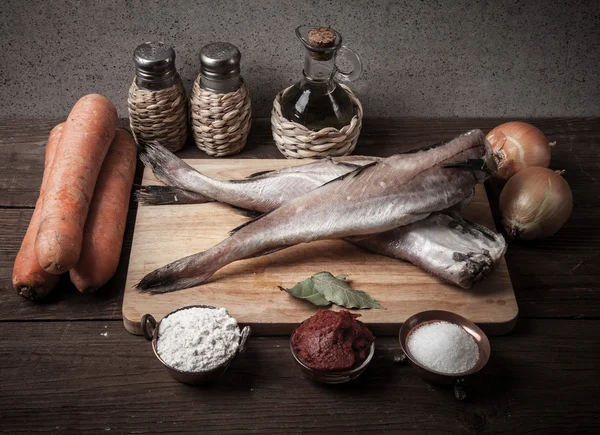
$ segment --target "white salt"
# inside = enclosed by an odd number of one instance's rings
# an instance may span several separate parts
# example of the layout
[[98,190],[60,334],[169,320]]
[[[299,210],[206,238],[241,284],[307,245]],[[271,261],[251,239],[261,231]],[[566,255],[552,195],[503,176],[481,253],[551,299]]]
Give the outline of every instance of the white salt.
[[239,348],[240,330],[236,320],[228,314],[224,308],[215,309],[194,307],[175,312],[162,320],[159,327],[157,343],[157,352],[166,364],[178,370],[196,372],[209,370],[218,366],[230,359]]
[[414,359],[426,368],[445,374],[459,374],[469,370],[475,366],[479,358],[479,350],[474,338],[460,326],[446,321],[439,321],[422,325],[411,332],[408,337],[407,344],[408,350]]

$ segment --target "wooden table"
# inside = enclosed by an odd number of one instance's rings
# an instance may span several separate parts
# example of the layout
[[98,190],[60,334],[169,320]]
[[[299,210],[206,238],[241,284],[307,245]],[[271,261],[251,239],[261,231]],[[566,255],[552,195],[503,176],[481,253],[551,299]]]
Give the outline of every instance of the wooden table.
[[[520,308],[520,318],[512,335],[492,338],[492,358],[488,366],[472,381],[469,401],[457,402],[448,388],[426,386],[409,367],[395,365],[392,358],[400,352],[396,338],[378,338],[376,356],[367,373],[353,383],[336,386],[317,385],[301,377],[290,356],[288,337],[252,338],[246,355],[238,359],[219,382],[206,388],[194,388],[175,383],[158,363],[145,339],[126,333],[121,321],[121,301],[136,209],[132,203],[121,265],[115,278],[96,295],[81,295],[65,280],[48,300],[37,304],[17,296],[11,285],[12,263],[30,219],[42,173],[44,148],[48,132],[58,121],[0,120],[0,423],[0,432],[119,433],[172,433],[181,431],[231,433],[365,432],[450,433],[590,433],[600,431],[600,316],[600,230],[600,119],[540,119],[532,121],[558,144],[553,149],[552,168],[563,169],[575,196],[575,211],[566,226],[553,238],[533,243],[509,243],[507,260]],[[476,126],[487,131],[502,121],[498,119],[366,120],[356,154],[385,155],[447,139]],[[268,121],[256,120],[247,148],[238,158],[281,158],[271,141]],[[492,182],[486,186],[493,203],[498,195],[499,187]],[[180,156],[203,157],[199,151],[189,146]]]

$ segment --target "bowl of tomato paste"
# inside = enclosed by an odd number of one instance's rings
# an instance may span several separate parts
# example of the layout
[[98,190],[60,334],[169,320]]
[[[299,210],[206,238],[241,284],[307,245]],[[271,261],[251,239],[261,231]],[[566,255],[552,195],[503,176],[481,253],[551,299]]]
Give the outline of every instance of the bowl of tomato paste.
[[335,384],[347,382],[356,378],[365,371],[373,358],[375,347],[375,338],[371,331],[361,322],[356,319],[361,315],[352,313],[346,310],[335,311],[329,310],[320,310],[296,328],[290,341],[291,351],[297,365],[308,378],[322,383]]

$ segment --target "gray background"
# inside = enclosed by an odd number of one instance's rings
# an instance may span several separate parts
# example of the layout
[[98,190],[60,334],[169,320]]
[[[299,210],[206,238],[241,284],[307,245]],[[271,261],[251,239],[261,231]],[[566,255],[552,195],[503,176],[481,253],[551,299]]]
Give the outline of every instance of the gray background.
[[167,0],[91,1],[44,1],[0,0],[0,43],[3,53],[0,69],[0,117],[65,117],[77,98],[87,93],[103,93],[116,103],[121,116],[126,116],[126,95],[133,75],[132,52],[137,44],[152,39],[161,39],[173,45],[177,53],[177,65],[188,89],[198,69],[197,51],[206,43],[219,40],[230,41],[242,50],[242,71],[252,89],[255,116],[268,116],[273,98],[278,91],[298,80],[301,74],[303,50],[293,33],[298,24],[328,24],[342,33],[346,44],[361,55],[365,68],[362,78],[352,86],[363,103],[366,116],[423,116],[427,117],[480,116],[596,116],[600,114],[600,1],[352,1],[171,1]]

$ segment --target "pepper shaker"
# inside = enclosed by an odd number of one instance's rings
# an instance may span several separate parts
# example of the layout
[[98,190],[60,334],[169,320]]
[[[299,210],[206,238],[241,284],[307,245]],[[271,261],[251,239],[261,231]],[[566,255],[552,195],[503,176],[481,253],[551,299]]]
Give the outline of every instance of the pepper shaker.
[[239,153],[245,146],[251,123],[251,103],[248,87],[240,73],[240,51],[232,44],[221,42],[205,45],[200,52],[200,71],[193,85],[191,100],[191,121],[193,134],[196,145],[201,150],[212,156],[220,157]]
[[133,57],[135,64],[135,76],[129,90],[128,103],[131,130],[138,146],[142,147],[151,142],[156,142],[174,152],[180,150],[185,144],[187,137],[187,104],[185,92],[180,78],[175,66],[175,50],[162,42],[146,42],[135,49]]

